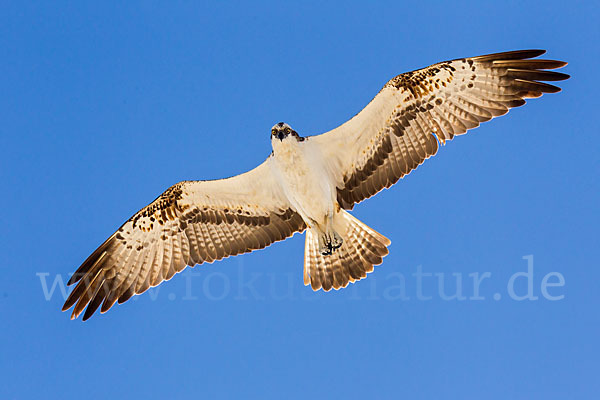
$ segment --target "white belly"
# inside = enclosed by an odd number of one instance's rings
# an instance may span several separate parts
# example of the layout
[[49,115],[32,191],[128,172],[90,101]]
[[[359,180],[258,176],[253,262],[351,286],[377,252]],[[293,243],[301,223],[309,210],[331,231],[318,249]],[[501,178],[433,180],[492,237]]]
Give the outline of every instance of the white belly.
[[288,199],[308,225],[316,224],[320,225],[325,224],[326,216],[332,216],[335,208],[336,192],[331,178],[327,172],[322,156],[318,149],[308,141],[298,142],[291,138],[278,143],[274,143],[274,151],[272,167]]

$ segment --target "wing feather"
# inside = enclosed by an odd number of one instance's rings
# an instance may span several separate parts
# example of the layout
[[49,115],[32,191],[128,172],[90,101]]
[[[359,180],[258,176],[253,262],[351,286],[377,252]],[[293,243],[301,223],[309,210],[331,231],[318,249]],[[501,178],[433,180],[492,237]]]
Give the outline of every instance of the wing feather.
[[260,249],[306,228],[303,220],[291,207],[272,175],[269,160],[251,171],[235,177],[214,181],[185,181],[172,186],[154,201],[133,216],[82,263],[68,283],[76,285],[63,306],[63,310],[73,307],[72,319],[78,317],[85,308],[84,320],[90,318],[99,307],[103,314],[117,302],[120,304],[182,271],[186,267]]
[[541,81],[553,82],[568,79],[568,75],[550,70],[566,66],[564,61],[531,59],[545,53],[545,50],[519,50],[441,62],[422,69],[401,74],[390,80],[373,100],[356,116],[344,124],[327,133],[308,138],[318,143],[333,167],[332,175],[338,177],[338,202],[344,209],[350,209],[357,203],[392,185],[430,157],[437,153],[438,143],[443,144],[493,118],[507,113],[509,109],[525,104],[525,99],[538,97],[545,93],[557,93],[561,88]]

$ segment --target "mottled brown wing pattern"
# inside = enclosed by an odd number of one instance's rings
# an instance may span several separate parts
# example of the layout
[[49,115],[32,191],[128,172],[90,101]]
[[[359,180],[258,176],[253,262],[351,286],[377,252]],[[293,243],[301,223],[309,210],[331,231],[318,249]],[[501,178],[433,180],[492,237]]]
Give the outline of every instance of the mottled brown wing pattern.
[[72,318],[79,316],[87,306],[83,319],[87,320],[101,306],[101,312],[106,312],[117,302],[122,303],[171,277],[186,267],[260,249],[305,229],[305,225],[300,216],[282,201],[276,201],[278,193],[271,193],[265,200],[266,205],[252,200],[259,194],[251,188],[263,184],[269,188],[269,179],[253,179],[257,181],[247,189],[233,178],[231,185],[217,181],[189,181],[178,183],[167,190],[153,202],[134,215],[95,251],[88,257],[71,278],[68,284],[78,283],[65,301],[63,311],[74,306]]
[[438,141],[442,144],[490,119],[507,113],[509,109],[526,104],[524,99],[538,97],[545,93],[559,92],[560,88],[540,81],[557,81],[568,79],[568,75],[548,70],[564,67],[566,62],[531,58],[544,54],[544,50],[525,50],[486,55],[443,62],[418,70],[399,75],[389,81],[364,111],[337,129],[316,137],[323,142],[357,142],[351,135],[366,135],[369,139],[363,141],[357,153],[340,155],[342,172],[338,189],[338,201],[343,208],[350,209],[357,203],[392,185],[438,151]]

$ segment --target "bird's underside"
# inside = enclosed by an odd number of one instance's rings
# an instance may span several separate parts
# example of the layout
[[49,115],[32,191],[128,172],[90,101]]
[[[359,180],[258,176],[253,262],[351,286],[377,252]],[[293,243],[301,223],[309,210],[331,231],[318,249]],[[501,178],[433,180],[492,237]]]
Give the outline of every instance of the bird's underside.
[[307,229],[304,264],[304,283],[316,290],[346,287],[348,283],[365,278],[388,252],[389,240],[348,213],[354,205],[389,187],[437,152],[439,145],[515,107],[525,104],[525,99],[561,91],[558,87],[542,82],[564,80],[569,76],[550,70],[566,66],[562,61],[533,59],[545,52],[541,50],[522,50],[447,61],[399,75],[390,80],[364,109],[349,121],[331,131],[317,136],[301,137],[285,123],[274,125],[271,134],[273,153],[263,164],[248,172],[231,178],[211,181],[184,181],[173,186],[127,221],[83,262],[67,284],[77,284],[63,305],[63,311],[75,306],[71,318],[76,318],[85,310],[84,321],[99,308],[104,313],[117,302],[122,303],[169,278],[184,268],[263,248]]

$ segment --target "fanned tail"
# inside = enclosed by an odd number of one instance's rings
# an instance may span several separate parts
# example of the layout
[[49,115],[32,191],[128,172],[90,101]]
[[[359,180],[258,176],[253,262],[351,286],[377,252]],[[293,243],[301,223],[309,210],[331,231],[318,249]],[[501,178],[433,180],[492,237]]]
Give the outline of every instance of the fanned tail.
[[389,239],[369,227],[343,210],[334,217],[333,227],[343,240],[342,245],[330,254],[326,255],[322,254],[319,247],[319,233],[309,228],[306,234],[304,268],[304,285],[310,284],[314,291],[321,289],[328,291],[332,288],[339,289],[347,286],[349,282],[353,282],[365,278],[369,272],[373,271],[375,265],[381,264],[383,259],[389,252],[387,248],[391,243]]

